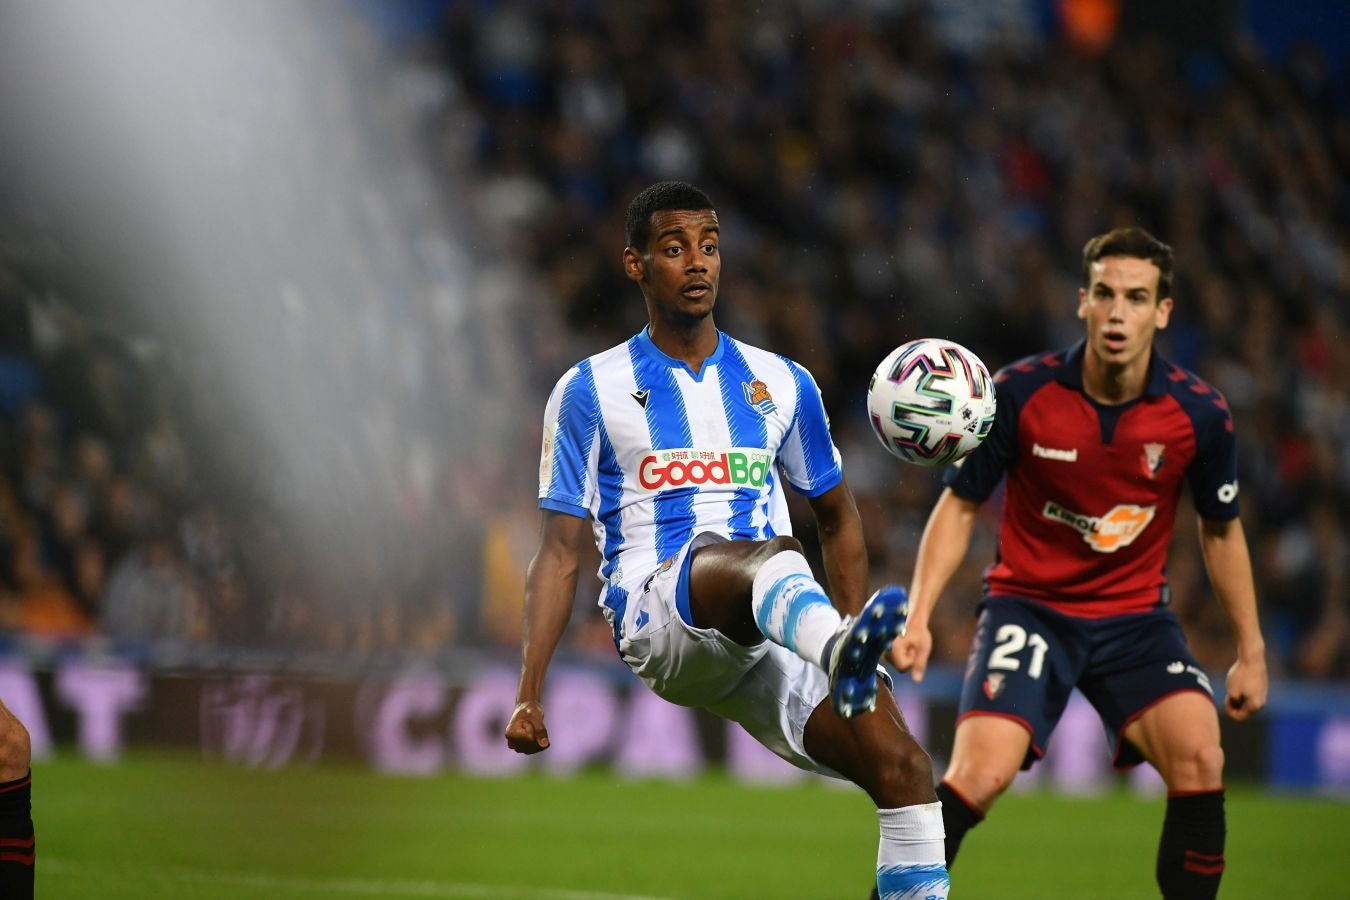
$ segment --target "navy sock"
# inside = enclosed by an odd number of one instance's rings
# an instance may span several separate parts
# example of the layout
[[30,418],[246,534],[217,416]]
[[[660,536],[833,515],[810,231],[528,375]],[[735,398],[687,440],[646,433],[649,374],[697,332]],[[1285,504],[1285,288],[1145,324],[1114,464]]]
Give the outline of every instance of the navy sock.
[[1224,807],[1224,790],[1169,796],[1157,859],[1156,878],[1165,900],[1212,900],[1216,897],[1225,863],[1223,854],[1226,834]]
[[946,865],[950,871],[962,840],[967,832],[983,821],[984,816],[968,803],[944,781],[938,785],[936,792],[942,806],[945,835],[945,849]]
[[0,898],[30,900],[34,894],[35,837],[31,813],[31,772],[20,779],[0,783]]

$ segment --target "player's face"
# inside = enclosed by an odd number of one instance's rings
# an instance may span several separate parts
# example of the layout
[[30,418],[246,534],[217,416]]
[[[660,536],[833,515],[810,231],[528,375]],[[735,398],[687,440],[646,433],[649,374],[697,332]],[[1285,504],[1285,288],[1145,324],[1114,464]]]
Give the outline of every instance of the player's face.
[[1173,302],[1171,298],[1159,298],[1157,294],[1160,272],[1156,264],[1144,259],[1122,256],[1109,256],[1091,264],[1089,287],[1080,290],[1079,318],[1086,322],[1087,351],[1109,366],[1126,366],[1146,358],[1156,331],[1166,327]]
[[641,285],[654,314],[675,322],[691,323],[709,317],[715,303],[720,277],[719,226],[715,211],[662,210],[651,216],[651,235],[646,248],[625,248],[624,261],[626,274]]

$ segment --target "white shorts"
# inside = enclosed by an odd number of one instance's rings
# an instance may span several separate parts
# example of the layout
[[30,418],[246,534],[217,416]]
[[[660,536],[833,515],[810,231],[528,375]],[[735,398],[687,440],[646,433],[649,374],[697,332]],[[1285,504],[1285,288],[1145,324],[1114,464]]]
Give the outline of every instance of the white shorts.
[[628,600],[620,629],[619,651],[626,664],[659,696],[674,704],[703,708],[740,724],[748,733],[780,757],[805,770],[839,778],[843,776],[811,759],[804,747],[803,731],[810,715],[828,696],[828,677],[823,670],[768,639],[753,647],[741,646],[717,630],[692,627],[680,615],[677,601],[682,592],[687,596],[689,557],[693,549],[726,539],[718,535],[703,532],[654,572],[641,592]]

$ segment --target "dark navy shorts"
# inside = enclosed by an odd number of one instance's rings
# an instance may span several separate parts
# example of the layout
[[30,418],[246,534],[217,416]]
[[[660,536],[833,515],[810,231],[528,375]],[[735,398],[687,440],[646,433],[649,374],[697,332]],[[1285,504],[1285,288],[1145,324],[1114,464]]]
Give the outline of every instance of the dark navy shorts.
[[1075,686],[1102,716],[1116,769],[1130,768],[1144,761],[1135,748],[1121,738],[1126,727],[1142,713],[1172,693],[1201,690],[1212,698],[1211,682],[1190,653],[1177,617],[1167,608],[1102,619],[1083,619],[1067,616],[1037,602],[1013,596],[989,596],[981,604],[977,628],[965,674],[958,720],[969,715],[992,714],[1020,722],[1031,732],[1031,747],[1022,768],[1027,769],[1041,756]]

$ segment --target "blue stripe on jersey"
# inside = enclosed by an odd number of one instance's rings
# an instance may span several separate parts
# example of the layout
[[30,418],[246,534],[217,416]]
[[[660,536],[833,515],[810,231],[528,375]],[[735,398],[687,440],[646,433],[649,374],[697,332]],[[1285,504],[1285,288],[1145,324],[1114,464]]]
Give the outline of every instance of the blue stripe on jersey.
[[[733,447],[763,447],[767,445],[767,430],[763,415],[746,401],[741,385],[754,381],[755,377],[746,360],[736,345],[728,340],[723,342],[727,347],[719,372],[721,397]],[[745,486],[736,490],[734,499],[730,501],[731,515],[728,521],[729,536],[733,539],[758,539],[763,536],[753,527],[753,514],[756,504],[761,502],[761,492]],[[766,481],[765,497],[772,486],[772,481]]]
[[[644,412],[654,450],[693,447],[693,439],[683,398],[672,370],[645,353],[636,338],[629,341],[629,352],[637,389],[652,391]],[[689,487],[659,492],[653,500],[653,518],[655,526],[656,560],[663,560],[673,556],[692,538],[695,522],[693,510],[697,488]]]
[[603,552],[604,563],[600,573],[607,583],[602,603],[614,612],[615,640],[617,644],[628,597],[627,591],[615,583],[608,581],[618,565],[618,552],[623,540],[619,510],[619,501],[622,497],[624,474],[602,420],[599,424],[599,450],[597,464],[597,493],[600,500],[596,518],[604,526],[605,538]]
[[592,367],[589,361],[584,361],[577,366],[577,373],[566,385],[560,404],[557,419],[561,429],[554,435],[552,472],[547,495],[551,499],[580,506],[587,504],[585,478],[589,455],[599,419],[599,404]]
[[[808,483],[804,492],[808,496],[817,496],[824,491],[818,479],[824,475],[823,466],[833,468],[834,462],[832,441],[822,413],[817,417],[821,403],[818,390],[802,367],[784,357],[780,357],[786,362],[793,374],[796,392],[796,402],[793,427],[797,432],[802,445]],[[835,484],[826,484],[824,489],[832,488]]]
[[619,502],[622,497],[624,474],[602,421],[599,428],[599,449],[596,474],[599,503],[596,516],[606,532],[603,555],[606,562],[600,573],[607,578],[617,564],[617,553],[623,541],[623,535],[620,527]]

